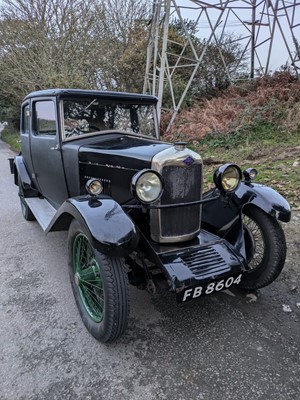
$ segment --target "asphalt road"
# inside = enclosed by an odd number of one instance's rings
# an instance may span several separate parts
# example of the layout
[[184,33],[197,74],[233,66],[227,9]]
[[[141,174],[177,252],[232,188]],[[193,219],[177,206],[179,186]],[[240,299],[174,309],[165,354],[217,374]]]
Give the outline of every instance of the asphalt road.
[[300,349],[299,326],[300,322],[299,242],[295,235],[299,235],[300,219],[296,214],[288,234],[290,250],[285,270],[276,282],[255,294],[236,291],[219,293],[178,307],[172,294],[163,292],[152,297],[148,293],[131,288],[131,314],[128,331],[117,343],[108,345],[99,344],[85,329],[78,314],[71,290],[67,270],[66,233],[53,233],[46,236],[36,222],[26,222],[22,217],[18,202],[17,189],[10,174],[7,158],[12,154],[4,143],[0,141],[0,231],[1,235],[0,274],[0,400],[45,399],[172,400],[221,400],[266,399],[279,400],[300,399]]

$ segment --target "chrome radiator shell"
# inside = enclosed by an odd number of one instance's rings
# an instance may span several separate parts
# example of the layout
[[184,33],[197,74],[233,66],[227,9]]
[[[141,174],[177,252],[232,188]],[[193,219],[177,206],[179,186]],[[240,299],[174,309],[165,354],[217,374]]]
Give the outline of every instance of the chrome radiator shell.
[[[164,150],[154,156],[152,160],[152,164],[151,168],[161,174],[163,178],[165,186],[164,192],[157,205],[184,203],[201,200],[202,196],[202,159],[199,154],[191,150],[181,146],[176,146]],[[151,239],[159,243],[173,243],[191,240],[199,234],[201,222],[201,204],[191,206],[155,209],[150,209],[150,225]]]

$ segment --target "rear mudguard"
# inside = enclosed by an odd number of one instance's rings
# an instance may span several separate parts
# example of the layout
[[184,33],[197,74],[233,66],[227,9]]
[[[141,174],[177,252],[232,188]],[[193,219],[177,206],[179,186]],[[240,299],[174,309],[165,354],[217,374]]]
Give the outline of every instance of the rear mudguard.
[[[202,213],[202,223],[205,228],[211,232],[216,234],[220,237],[225,238],[242,254],[245,255],[242,218],[242,211],[248,207],[254,206],[259,208],[273,217],[283,222],[289,222],[291,217],[291,211],[289,203],[277,192],[271,188],[266,186],[254,183],[248,183],[242,182],[237,191],[227,197],[220,197],[214,201],[203,204]],[[217,195],[215,191],[210,191],[203,198],[212,198]]]
[[91,198],[91,196],[81,196],[66,200],[58,210],[46,231],[46,233],[53,231],[67,230],[74,217],[84,227],[90,241],[96,249],[105,254],[112,256],[128,256],[136,247],[139,240],[139,236],[133,222],[122,209],[119,204],[109,197],[105,197]]
[[11,170],[11,171],[14,175],[14,183],[18,186],[18,182],[19,177],[23,188],[23,189],[25,197],[34,197],[38,196],[38,192],[33,186],[32,181],[27,171],[22,155],[17,155],[19,156],[16,156],[13,163],[10,160]]

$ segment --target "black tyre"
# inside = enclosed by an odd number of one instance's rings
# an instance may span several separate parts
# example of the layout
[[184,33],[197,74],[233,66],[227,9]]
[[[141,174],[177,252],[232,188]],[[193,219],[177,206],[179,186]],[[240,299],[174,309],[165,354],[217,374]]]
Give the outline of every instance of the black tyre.
[[286,256],[286,243],[284,233],[280,225],[276,219],[267,214],[259,208],[252,207],[245,210],[243,217],[247,260],[250,270],[244,274],[239,287],[251,290],[258,289],[267,286],[278,277],[284,265]]
[[26,202],[24,198],[24,192],[21,181],[20,176],[18,179],[18,188],[19,186],[18,195],[19,195],[21,208],[22,214],[25,220],[30,221],[34,221],[35,219],[35,218],[32,212]]
[[101,253],[92,247],[85,230],[77,220],[73,220],[69,228],[68,241],[69,269],[71,283],[76,302],[82,319],[89,332],[98,340],[102,342],[112,342],[122,335],[127,327],[129,312],[128,277],[123,258],[115,258],[109,257]]

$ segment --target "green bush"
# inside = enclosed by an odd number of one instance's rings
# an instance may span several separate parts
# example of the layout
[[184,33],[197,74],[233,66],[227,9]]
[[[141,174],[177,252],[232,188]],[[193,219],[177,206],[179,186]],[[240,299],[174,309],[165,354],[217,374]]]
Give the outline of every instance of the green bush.
[[21,147],[20,141],[20,137],[19,132],[15,131],[17,130],[9,125],[1,132],[1,139],[7,143],[11,148],[12,150],[16,151],[20,151]]

